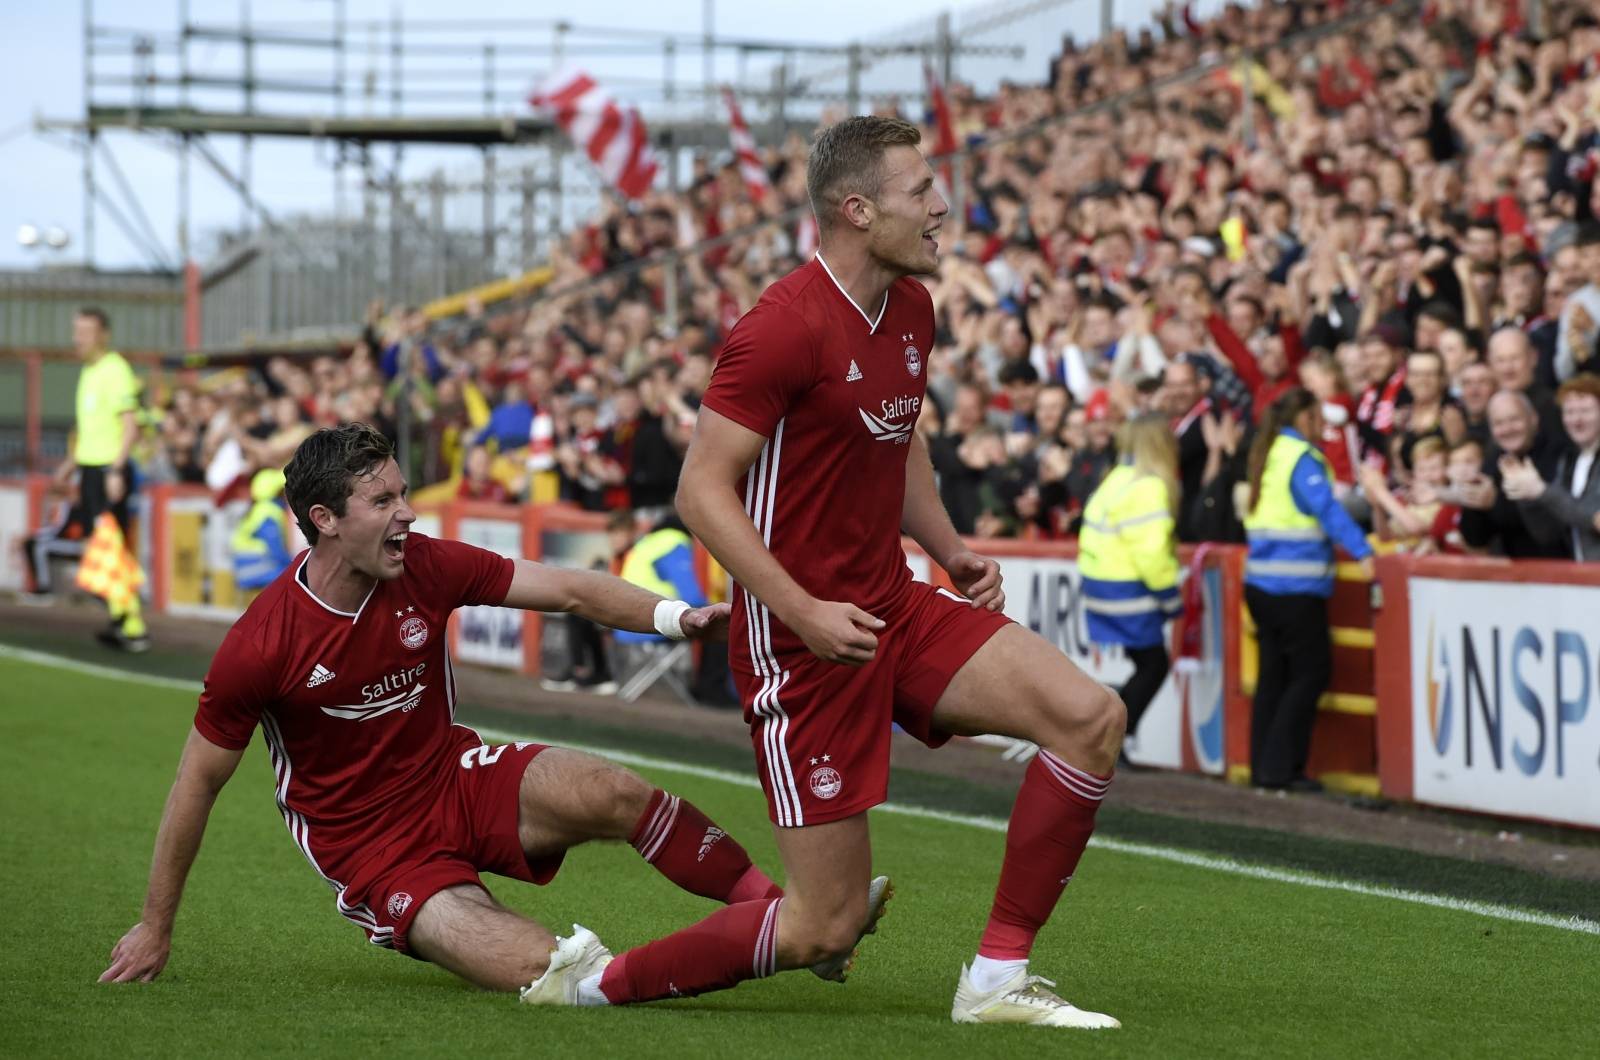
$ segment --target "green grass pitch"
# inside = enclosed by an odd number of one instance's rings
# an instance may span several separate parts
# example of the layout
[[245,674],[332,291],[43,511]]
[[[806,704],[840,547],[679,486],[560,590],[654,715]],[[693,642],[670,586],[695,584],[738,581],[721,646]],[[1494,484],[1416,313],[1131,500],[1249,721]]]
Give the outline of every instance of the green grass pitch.
[[[980,1056],[1037,1050],[1088,1056],[1417,1056],[1593,1055],[1600,938],[1568,930],[1228,874],[1099,848],[1090,851],[1035,952],[1034,971],[1056,979],[1064,996],[1122,1019],[1120,1033],[952,1026],[947,1013],[959,964],[971,954],[991,894],[1003,839],[995,832],[944,821],[878,813],[872,822],[878,870],[893,874],[899,894],[879,935],[866,942],[850,984],[840,987],[794,972],[707,997],[621,1010],[534,1010],[471,988],[434,968],[368,945],[295,849],[272,803],[270,771],[259,740],[218,802],[178,920],[172,961],[155,985],[97,985],[113,942],[136,920],[158,817],[194,707],[191,693],[0,658],[0,879],[4,879],[6,936],[0,951],[0,1056],[352,1055],[773,1056]],[[615,951],[647,940],[708,913],[705,901],[681,894],[622,845],[579,848],[547,889],[489,878],[499,899],[562,931],[575,920],[595,929]],[[646,767],[651,779],[694,801],[775,871],[776,856],[759,793],[717,779]]]

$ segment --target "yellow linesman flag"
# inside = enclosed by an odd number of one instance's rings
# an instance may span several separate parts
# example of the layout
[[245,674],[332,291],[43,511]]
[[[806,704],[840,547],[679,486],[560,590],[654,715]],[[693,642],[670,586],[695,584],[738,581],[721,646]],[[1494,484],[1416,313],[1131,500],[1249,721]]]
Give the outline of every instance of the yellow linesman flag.
[[131,609],[144,582],[144,576],[136,559],[126,545],[121,529],[113,516],[108,511],[98,517],[81,561],[76,580],[77,586],[105,600],[114,615],[122,615]]

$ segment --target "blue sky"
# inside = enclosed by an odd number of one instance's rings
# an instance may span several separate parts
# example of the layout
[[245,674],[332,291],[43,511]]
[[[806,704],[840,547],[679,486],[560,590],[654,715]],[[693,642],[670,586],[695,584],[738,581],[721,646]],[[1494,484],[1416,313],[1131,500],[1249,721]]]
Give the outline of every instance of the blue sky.
[[[72,119],[82,114],[83,85],[81,0],[46,3],[0,0],[0,193],[0,268],[38,265],[42,252],[20,249],[14,235],[23,223],[63,227],[74,241],[66,256],[82,259],[83,247],[81,155],[27,129],[35,114]],[[837,43],[878,36],[933,15],[940,8],[915,0],[788,0],[738,4],[720,0],[715,9],[716,30],[730,35]],[[398,5],[405,20],[567,18],[589,25],[699,33],[702,21],[703,0],[591,0],[508,4],[501,0],[405,0]],[[258,141],[254,151],[255,193],[277,214],[332,211],[335,183],[324,153],[308,142]],[[177,163],[169,151],[136,134],[118,131],[107,138],[167,255],[176,257]],[[236,196],[198,162],[193,168],[193,236],[198,247],[205,229],[237,224],[242,213]],[[97,22],[167,33],[177,29],[179,0],[97,0]],[[329,0],[248,0],[255,23],[330,23],[333,8]],[[102,210],[96,223],[96,261],[102,266],[139,267],[149,261]],[[604,76],[655,78],[662,68],[658,57],[571,60]],[[241,0],[188,0],[193,23],[238,24]],[[197,72],[223,73],[237,67],[238,54],[222,44],[197,44],[190,51]],[[1084,35],[1096,24],[1099,0],[1065,0],[1054,16]],[[406,174],[415,176],[438,165],[472,165],[474,153],[410,152]],[[388,0],[346,0],[348,21],[387,20],[397,5]],[[516,64],[526,64],[529,81],[541,61],[529,56],[501,58],[508,86],[520,75]],[[231,165],[238,163],[238,141],[220,138],[217,151]],[[280,96],[263,102],[263,110],[291,111],[298,99]],[[1119,0],[1126,15],[1151,6],[1150,0]],[[468,30],[449,39],[482,42],[489,35]],[[699,70],[698,55],[678,59],[683,71]],[[1029,72],[1042,76],[1043,68],[1030,55]],[[735,73],[731,61],[716,76],[730,79]],[[102,163],[102,183],[112,184]]]

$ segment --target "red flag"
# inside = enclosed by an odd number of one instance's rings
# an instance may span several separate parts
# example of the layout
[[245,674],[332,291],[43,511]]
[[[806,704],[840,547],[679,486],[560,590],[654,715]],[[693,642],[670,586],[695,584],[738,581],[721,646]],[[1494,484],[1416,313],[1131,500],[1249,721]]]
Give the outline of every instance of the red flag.
[[796,255],[803,259],[808,258],[817,251],[819,242],[818,222],[814,214],[806,213],[802,218],[797,228],[796,235]]
[[[933,156],[949,156],[957,150],[958,144],[954,133],[951,113],[944,87],[931,64],[925,64],[925,76],[927,84],[928,105],[932,113],[935,136],[932,152]],[[948,200],[952,177],[951,165],[947,158],[940,167],[940,174],[943,180],[945,196]]]
[[761,203],[770,188],[770,179],[757,154],[756,143],[742,117],[734,93],[730,87],[724,86],[722,90],[723,98],[729,114],[729,131],[731,144],[748,194],[752,202]]
[[605,180],[628,198],[639,198],[649,190],[659,167],[643,121],[636,109],[619,104],[588,75],[580,71],[556,75],[534,90],[528,101],[537,110],[551,117],[600,170]]

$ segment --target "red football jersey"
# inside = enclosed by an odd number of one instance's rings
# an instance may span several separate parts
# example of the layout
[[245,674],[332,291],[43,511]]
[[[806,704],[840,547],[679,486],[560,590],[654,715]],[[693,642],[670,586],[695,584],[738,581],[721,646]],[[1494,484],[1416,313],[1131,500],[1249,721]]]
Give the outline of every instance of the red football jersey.
[[259,723],[274,767],[277,803],[298,846],[320,870],[324,854],[338,861],[354,842],[408,818],[429,801],[470,730],[452,728],[456,696],[445,634],[451,612],[462,605],[502,603],[512,581],[512,560],[460,542],[431,539],[413,531],[406,542],[404,571],[398,579],[378,582],[356,613],[337,611],[313,595],[303,576],[308,550],[263,592],[229,631],[207,673],[194,724],[201,734],[220,747],[243,749]]
[[[902,597],[911,579],[900,540],[908,446],[926,394],[926,354],[933,342],[934,316],[930,293],[917,281],[903,277],[891,287],[874,321],[848,297],[820,256],[772,285],[732,331],[703,399],[704,406],[769,439],[745,483],[745,508],[772,554],[806,591],[819,599],[848,601],[880,616]],[[745,592],[734,599],[729,661],[748,673],[763,672],[764,665],[807,650],[799,638]]]

